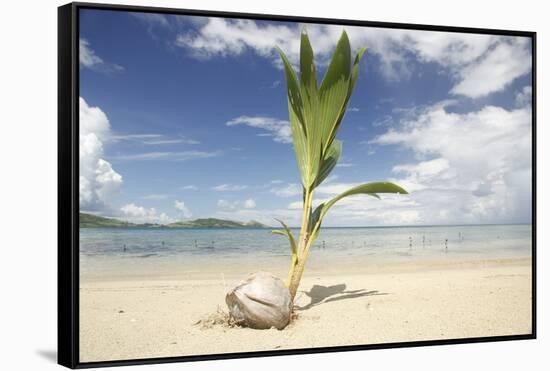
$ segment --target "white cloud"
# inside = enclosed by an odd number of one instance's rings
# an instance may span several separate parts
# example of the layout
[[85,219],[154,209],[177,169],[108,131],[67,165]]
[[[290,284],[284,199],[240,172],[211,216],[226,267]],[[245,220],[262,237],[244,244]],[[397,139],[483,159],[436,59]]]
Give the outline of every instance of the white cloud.
[[195,191],[198,190],[198,187],[194,185],[188,185],[180,187],[180,190],[191,190]]
[[269,191],[280,197],[290,197],[303,194],[302,193],[302,186],[298,184],[292,183],[291,183],[284,186],[273,188]]
[[174,206],[180,213],[183,217],[183,218],[187,219],[192,217],[192,213],[188,207],[187,207],[183,201],[176,200],[174,204]]
[[252,209],[256,208],[256,204],[255,200],[251,199],[246,199],[248,200],[245,200],[243,205],[245,209]]
[[155,145],[178,144],[188,144],[192,145],[201,143],[199,141],[182,136],[176,137],[168,137],[162,134],[148,133],[144,134],[120,134],[112,135],[110,139],[115,142],[120,141],[126,141],[133,142],[146,145]]
[[169,151],[163,152],[153,152],[137,153],[121,155],[115,157],[120,160],[137,161],[144,160],[142,161],[151,160],[161,160],[184,161],[198,159],[202,159],[215,157],[220,155],[220,152],[216,152],[200,151],[192,150],[194,151],[185,151],[173,152]]
[[164,213],[158,213],[155,208],[147,208],[137,205],[133,203],[129,203],[121,207],[120,211],[118,216],[130,222],[135,223],[152,223],[165,224],[174,222],[174,220]]
[[85,39],[79,38],[79,56],[80,64],[85,67],[90,68],[104,63],[102,59],[98,56],[95,53],[90,47],[89,42]]
[[107,73],[120,72],[125,68],[119,65],[105,62],[101,57],[99,57],[91,47],[89,42],[83,38],[79,38],[79,62],[82,67],[101,72]]
[[486,56],[469,64],[468,66],[460,70],[459,74],[459,83],[452,88],[451,93],[464,95],[473,98],[478,98],[503,89],[517,78],[526,74],[531,71],[531,56],[529,46],[529,40],[525,38],[511,38],[505,42],[500,42],[492,49],[488,51]]
[[102,110],[98,107],[90,107],[82,97],[79,101],[80,110],[79,115],[80,128],[79,135],[79,165],[80,175],[79,179],[80,195],[80,206],[82,210],[100,210],[105,208],[114,194],[118,192],[123,182],[122,176],[113,169],[110,163],[103,159],[103,142],[106,141],[110,133],[110,126],[108,118]]
[[217,201],[217,207],[221,209],[228,210],[232,210],[236,208],[238,204],[237,202],[230,202],[226,200],[222,199],[221,199]]
[[221,199],[217,201],[217,207],[222,211],[232,211],[240,209],[244,209],[249,210],[254,209],[256,208],[256,204],[255,200],[251,199],[248,199],[244,201],[234,200],[236,201],[230,201],[223,199]]
[[287,208],[293,210],[301,210],[303,207],[303,201],[294,201],[289,204],[288,204]]
[[[379,58],[379,68],[384,77],[389,80],[397,80],[411,77],[414,67],[412,60],[422,63],[435,63],[448,73],[455,83],[451,93],[474,97],[483,96],[502,89],[515,79],[530,71],[530,51],[527,38],[476,34],[362,27],[308,24],[308,31],[319,65],[326,65],[343,28],[347,31],[354,50],[366,45],[369,54]],[[274,46],[281,47],[294,65],[298,64],[301,25],[292,26],[271,24],[249,20],[234,20],[218,18],[210,18],[196,31],[180,34],[177,38],[176,44],[190,51],[192,55],[201,58],[223,57],[239,55],[248,50],[271,60],[280,69],[281,63]]]
[[381,116],[376,118],[372,123],[373,128],[374,127],[378,127],[383,126],[388,127],[392,125],[393,123],[393,118],[391,115],[385,114]]
[[166,199],[170,196],[166,194],[150,194],[142,197],[140,198],[147,200],[161,200]]
[[193,140],[177,139],[159,139],[161,140],[157,140],[143,141],[143,144],[150,145],[155,145],[174,144],[182,143],[187,144],[198,144],[199,142]]
[[438,158],[413,164],[403,164],[394,166],[392,170],[395,173],[403,173],[407,175],[407,178],[400,180],[400,185],[406,188],[410,192],[412,192],[428,188],[428,184],[433,186],[434,182],[441,180],[446,180],[452,177],[456,176],[456,172],[451,170],[447,159],[443,158]]
[[516,105],[520,107],[523,107],[531,104],[532,100],[532,87],[530,86],[525,86],[521,91],[516,93],[515,98]]
[[248,186],[244,185],[223,184],[222,184],[218,185],[211,188],[216,191],[222,192],[231,191],[229,192],[238,191],[244,190],[248,188]]
[[392,179],[412,192],[410,196],[418,205],[414,207],[423,223],[436,223],[523,222],[531,220],[531,112],[529,107],[510,110],[492,106],[487,106],[478,111],[460,114],[448,112],[449,101],[423,109],[415,118],[402,122],[400,129],[391,129],[371,142],[386,145],[398,145],[412,151],[418,162],[396,165],[392,171],[402,177]]
[[287,26],[277,26],[273,25],[259,26],[255,21],[249,20],[233,20],[212,17],[201,27],[198,34],[188,33],[178,35],[176,43],[179,46],[189,48],[195,56],[202,58],[207,58],[217,55],[226,56],[240,54],[250,47],[260,55],[265,56],[272,55],[274,45],[281,44],[286,44],[287,40],[295,39],[295,31]]
[[271,136],[275,142],[286,143],[292,143],[292,136],[289,122],[285,120],[279,120],[274,118],[262,116],[240,116],[229,121],[225,124],[228,126],[244,125],[265,130],[266,132],[257,135],[264,136]]

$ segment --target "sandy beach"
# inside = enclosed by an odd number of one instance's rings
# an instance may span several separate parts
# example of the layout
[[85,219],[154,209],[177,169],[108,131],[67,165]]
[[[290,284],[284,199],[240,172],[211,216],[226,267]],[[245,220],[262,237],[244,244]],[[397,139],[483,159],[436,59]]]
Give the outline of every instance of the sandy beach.
[[[162,275],[133,262],[131,271],[119,270],[117,274],[104,272],[81,276],[80,295],[80,358],[82,362],[105,360],[126,359],[333,346],[488,336],[527,334],[531,332],[531,257],[517,257],[503,259],[441,259],[426,261],[379,262],[367,264],[356,259],[327,263],[314,260],[307,269],[295,303],[297,318],[284,330],[255,330],[216,323],[224,317],[217,312],[227,310],[224,301],[226,291],[249,273],[260,269],[252,261],[225,265],[222,271],[206,264],[191,270],[169,263],[158,268]],[[285,277],[287,268],[283,260],[273,265],[268,270],[281,277]]]

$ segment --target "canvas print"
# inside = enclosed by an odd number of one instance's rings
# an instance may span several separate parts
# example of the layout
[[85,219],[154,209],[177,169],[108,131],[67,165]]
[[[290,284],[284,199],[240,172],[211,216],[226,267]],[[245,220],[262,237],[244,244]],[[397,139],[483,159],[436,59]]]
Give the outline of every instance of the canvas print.
[[532,125],[532,38],[520,36],[188,15],[90,8],[79,10],[79,362],[89,362],[398,343],[432,340],[466,339],[532,334]]

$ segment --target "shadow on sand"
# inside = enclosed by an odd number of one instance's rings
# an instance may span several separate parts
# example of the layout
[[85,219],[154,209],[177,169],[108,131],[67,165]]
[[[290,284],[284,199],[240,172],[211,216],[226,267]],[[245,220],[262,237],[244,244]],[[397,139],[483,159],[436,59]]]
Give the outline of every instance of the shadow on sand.
[[387,293],[382,293],[376,290],[367,291],[366,289],[350,290],[346,291],[346,284],[338,284],[331,286],[325,286],[315,285],[308,291],[304,291],[302,292],[310,298],[310,303],[304,306],[295,306],[295,309],[302,311],[307,310],[315,306],[325,303],[335,301],[358,298],[368,296],[387,295]]

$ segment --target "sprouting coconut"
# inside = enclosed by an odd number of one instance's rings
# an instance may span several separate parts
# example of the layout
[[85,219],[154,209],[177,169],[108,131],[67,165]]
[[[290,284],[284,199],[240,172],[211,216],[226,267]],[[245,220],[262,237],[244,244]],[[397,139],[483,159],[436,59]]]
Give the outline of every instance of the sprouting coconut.
[[329,175],[339,160],[342,149],[342,142],[335,138],[346,111],[347,106],[359,74],[359,63],[365,51],[365,47],[359,50],[352,65],[350,44],[347,34],[343,31],[321,84],[318,86],[312,48],[305,27],[301,35],[300,58],[300,75],[298,79],[294,70],[283,51],[278,48],[284,67],[287,86],[289,116],[296,159],[303,188],[303,213],[299,238],[297,242],[292,232],[283,221],[278,220],[283,229],[271,233],[287,236],[292,252],[292,259],[286,285],[282,285],[282,281],[270,274],[260,273],[251,276],[227,293],[226,300],[231,316],[243,325],[255,328],[284,328],[290,321],[291,307],[299,286],[310,248],[317,237],[324,217],[330,208],[341,199],[351,195],[364,194],[379,198],[379,193],[391,193],[408,194],[403,188],[388,182],[375,182],[363,184],[350,189],[312,209],[314,191]]

